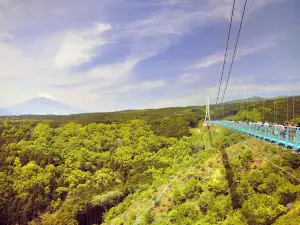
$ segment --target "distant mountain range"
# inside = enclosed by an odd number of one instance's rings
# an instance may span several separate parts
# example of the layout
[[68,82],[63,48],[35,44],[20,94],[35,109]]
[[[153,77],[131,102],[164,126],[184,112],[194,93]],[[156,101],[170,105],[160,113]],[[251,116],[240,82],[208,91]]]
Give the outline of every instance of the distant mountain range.
[[65,115],[79,113],[83,111],[61,102],[49,95],[45,94],[40,94],[35,97],[30,99],[27,101],[17,105],[11,107],[5,108],[0,108],[0,115],[51,115],[49,114],[58,115]]
[[250,98],[240,99],[235,100],[226,102],[223,104],[235,104],[243,102],[249,102],[247,103],[257,102],[269,100],[279,99],[283,99],[289,96],[283,95],[279,96],[278,96],[270,98],[257,97],[255,96]]
[[250,97],[252,98],[239,99],[231,101],[225,102],[225,104],[235,104],[243,102],[249,102],[247,103],[256,102],[267,100],[265,98],[259,97]]
[[[49,95],[45,94],[40,94],[32,98],[27,101],[11,107],[5,107],[7,108],[0,107],[0,116],[31,115],[66,115],[73,114],[84,113],[84,110],[82,110],[61,102]],[[243,99],[239,99],[231,101],[226,102],[223,104],[237,104],[243,102],[251,103],[254,102],[260,102],[266,100],[283,99],[289,96],[279,96],[271,98],[264,98],[255,96],[250,98]],[[136,110],[123,110],[123,112],[130,112]]]

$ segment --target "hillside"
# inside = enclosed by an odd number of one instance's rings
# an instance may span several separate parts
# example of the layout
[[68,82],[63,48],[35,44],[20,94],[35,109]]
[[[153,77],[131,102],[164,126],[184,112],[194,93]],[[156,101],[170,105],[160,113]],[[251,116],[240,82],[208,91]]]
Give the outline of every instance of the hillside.
[[[187,160],[196,151],[189,140],[193,137],[187,137],[180,139],[156,135],[148,124],[141,120],[132,120],[127,122],[115,124],[97,124],[93,123],[83,126],[75,123],[71,123],[57,127],[52,127],[50,123],[29,120],[15,121],[6,120],[1,122],[0,131],[0,198],[0,224],[26,224],[30,221],[45,224],[76,224],[81,221],[82,214],[86,215],[90,210],[97,209],[96,216],[97,223],[101,220],[104,211],[119,202],[128,195],[148,186],[154,181],[156,170],[167,170],[171,173],[178,169],[183,160]],[[188,127],[179,120],[177,128],[173,119],[172,124],[175,130],[166,129],[167,135],[174,131],[180,138]]]
[[258,102],[266,100],[268,100],[267,98],[257,97],[250,97],[252,98],[239,99],[231,101],[224,102],[224,104],[236,104],[244,102],[252,103],[253,102]]
[[[270,161],[296,177],[300,177],[300,156],[281,150],[276,147],[214,126],[210,131],[200,128],[201,132],[191,128],[188,136],[178,132],[183,125],[173,120],[172,126],[167,124],[167,130],[178,134],[177,138],[171,137],[169,132],[157,136],[152,127],[142,120],[133,120],[125,122],[109,124],[94,124],[82,125],[74,123],[54,127],[51,121],[40,122],[35,120],[4,120],[0,127],[0,224],[78,224],[82,225],[101,224],[256,224],[261,225],[278,224],[297,224],[299,220],[298,214],[300,195],[300,187],[296,180],[273,165]],[[293,206],[289,212],[286,206],[290,202]]]
[[46,120],[50,120],[54,122],[54,124],[60,125],[61,124],[65,124],[70,122],[74,122],[82,124],[87,124],[92,122],[99,123],[110,123],[117,122],[126,121],[134,119],[142,119],[147,121],[151,121],[162,118],[174,115],[190,115],[198,117],[198,119],[205,114],[205,108],[201,106],[190,106],[186,107],[174,107],[155,109],[133,110],[118,111],[114,112],[86,113],[67,115],[28,115],[5,117],[1,118],[17,119],[15,120],[25,119]]
[[158,109],[136,110],[130,110],[117,112],[97,113],[90,113],[67,115],[63,116],[59,115],[30,115],[20,116],[0,117],[4,121],[9,120],[11,124],[14,120],[18,125],[22,121],[28,121],[45,122],[51,124],[52,127],[56,127],[73,122],[78,124],[87,125],[91,123],[101,123],[106,124],[121,123],[136,119],[144,120],[147,124],[151,125],[154,132],[159,135],[163,135],[169,137],[181,137],[184,135],[189,135],[188,127],[196,127],[198,123],[203,117],[205,114],[205,108],[198,106],[192,106],[188,107],[175,107]]
[[[300,157],[279,149],[271,145],[230,132],[226,132],[227,138],[212,130],[211,135],[213,143],[211,147],[209,136],[204,131],[204,137],[206,149],[198,154],[196,159],[185,165],[176,175],[163,180],[159,184],[155,183],[150,188],[127,197],[122,203],[108,211],[105,215],[105,224],[223,224],[227,225],[232,224],[283,224],[300,224],[299,214],[300,204],[300,182],[292,176],[300,177]],[[291,175],[285,173],[272,163],[288,171]],[[289,203],[291,209],[286,208]]]
[[[141,119],[150,124],[155,124],[159,120],[168,117],[176,116],[181,118],[190,124],[190,126],[195,127],[199,120],[204,119],[205,113],[205,106],[188,106],[186,107],[174,107],[154,109],[134,110],[129,110],[112,112],[90,113],[86,113],[67,115],[26,115],[20,116],[0,117],[3,119],[7,118],[11,120],[15,120],[30,119],[42,121],[48,120],[52,121],[52,124],[56,126],[73,122],[85,125],[91,123],[103,123],[107,124],[123,122],[135,119]],[[211,117],[215,119],[223,119],[221,118],[244,120],[282,122],[287,120],[287,116],[291,120],[297,121],[300,120],[300,96],[295,96],[293,101],[293,97],[285,98],[287,97],[272,99],[264,99],[259,97],[255,97],[256,100],[261,99],[265,101],[259,101],[247,102],[245,99],[232,102],[225,103],[221,105],[211,105],[210,108]],[[293,103],[294,105],[294,113],[293,110]]]
[[292,97],[291,96],[281,95],[279,96],[277,96],[269,98],[265,98],[257,96],[251,97],[250,98],[238,99],[231,101],[224,102],[224,104],[234,104],[246,102],[247,103],[251,103],[265,101],[271,100],[284,99],[288,97]]
[[284,122],[288,120],[296,122],[300,120],[300,96],[293,97],[274,99],[268,99],[263,101],[253,102],[241,101],[238,103],[226,104],[215,106],[216,105],[211,106],[212,112],[213,110],[212,116],[216,119],[221,119],[223,118],[235,120],[241,120],[262,121],[266,121],[278,123],[279,122]]
[[[46,115],[42,116],[35,115],[2,117],[0,123],[0,224],[77,224],[81,225],[104,224],[235,224],[280,225],[299,223],[300,191],[299,182],[273,165],[273,163],[296,177],[300,177],[299,167],[300,157],[279,149],[271,145],[228,131],[214,127],[210,132],[200,127],[201,132],[195,131],[205,114],[205,107],[198,106],[142,110],[129,110],[117,112],[80,114],[65,116]],[[274,99],[269,101],[211,106],[212,117],[244,120],[247,119],[259,121],[274,119]],[[276,100],[276,121],[284,121],[286,117],[287,98]],[[295,97],[295,122],[300,119],[300,97]],[[292,99],[288,98],[288,115],[292,116]]]

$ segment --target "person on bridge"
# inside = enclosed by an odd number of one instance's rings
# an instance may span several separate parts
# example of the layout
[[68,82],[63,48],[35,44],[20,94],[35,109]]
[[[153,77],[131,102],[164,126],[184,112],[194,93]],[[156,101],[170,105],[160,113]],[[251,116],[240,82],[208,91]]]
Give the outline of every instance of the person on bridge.
[[282,139],[285,135],[285,129],[284,124],[285,123],[281,122],[279,124],[280,131],[280,135]]

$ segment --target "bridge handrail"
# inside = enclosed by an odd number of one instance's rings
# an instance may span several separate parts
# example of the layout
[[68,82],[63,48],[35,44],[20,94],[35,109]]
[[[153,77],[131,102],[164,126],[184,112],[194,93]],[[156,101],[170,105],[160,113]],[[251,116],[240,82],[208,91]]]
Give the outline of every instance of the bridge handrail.
[[233,129],[243,133],[257,137],[268,141],[277,143],[293,149],[300,149],[300,142],[299,138],[300,132],[300,127],[292,126],[286,126],[274,124],[263,123],[257,122],[259,123],[247,122],[237,121],[217,120],[208,121],[209,124],[214,124],[226,127],[227,128]]

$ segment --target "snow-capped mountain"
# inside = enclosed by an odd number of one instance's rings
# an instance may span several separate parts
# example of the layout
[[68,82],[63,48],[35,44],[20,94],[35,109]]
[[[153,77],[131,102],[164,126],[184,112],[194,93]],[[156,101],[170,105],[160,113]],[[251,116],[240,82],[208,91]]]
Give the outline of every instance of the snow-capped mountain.
[[27,101],[17,105],[7,108],[3,109],[6,114],[2,114],[0,110],[0,115],[26,115],[30,114],[41,115],[51,114],[58,115],[63,115],[79,113],[82,111],[59,101],[55,98],[50,95],[46,94],[40,94],[35,97],[32,98]]
[[55,101],[59,101],[57,99],[50,95],[46,94],[39,94],[34,98],[39,99],[43,99],[43,98]]

